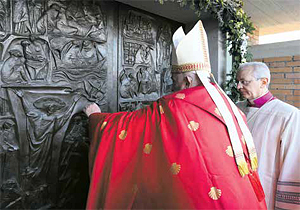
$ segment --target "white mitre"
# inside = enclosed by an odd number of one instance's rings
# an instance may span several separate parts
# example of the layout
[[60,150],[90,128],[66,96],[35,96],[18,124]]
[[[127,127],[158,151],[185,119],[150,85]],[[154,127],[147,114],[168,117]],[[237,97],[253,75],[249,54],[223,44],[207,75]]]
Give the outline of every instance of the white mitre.
[[247,165],[242,147],[240,138],[231,113],[224,100],[228,101],[237,120],[240,128],[245,139],[251,161],[251,166],[253,170],[257,170],[257,157],[253,141],[252,136],[239,111],[235,105],[218,85],[215,86],[211,84],[208,78],[213,76],[211,73],[211,68],[209,58],[207,35],[200,20],[199,20],[190,32],[186,36],[181,26],[174,34],[173,38],[172,67],[172,73],[181,73],[193,71],[197,74],[202,83],[212,99],[222,116],[226,124],[228,131],[238,169],[242,177],[243,176],[250,173]]

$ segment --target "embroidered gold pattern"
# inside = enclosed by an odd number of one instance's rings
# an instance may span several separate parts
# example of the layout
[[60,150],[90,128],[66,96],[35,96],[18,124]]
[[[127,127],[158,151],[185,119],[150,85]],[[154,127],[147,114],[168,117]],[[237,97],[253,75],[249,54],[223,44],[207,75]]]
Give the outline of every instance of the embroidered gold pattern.
[[150,153],[152,149],[152,144],[148,143],[144,146],[143,152],[146,154],[150,154]]
[[182,72],[197,71],[201,70],[202,71],[206,71],[210,72],[209,69],[210,69],[210,65],[207,63],[186,63],[188,64],[178,65],[173,65],[172,68],[172,72],[175,73]]
[[228,146],[226,150],[226,154],[231,157],[233,157],[233,151],[231,146]]
[[188,125],[188,128],[193,131],[194,131],[198,130],[199,126],[199,123],[192,121],[190,121]]
[[202,48],[205,61],[206,64],[209,65],[209,70],[210,68],[210,64],[208,56],[208,52],[207,51],[208,47],[206,46],[207,42],[205,38],[203,25],[201,21],[199,25],[200,27],[200,33],[202,44],[203,42]]
[[179,93],[175,95],[176,98],[183,99],[185,98],[185,94],[183,93]]
[[173,175],[177,175],[180,171],[181,169],[181,165],[176,163],[173,163],[170,169],[170,170]]
[[119,135],[119,137],[121,140],[125,140],[126,136],[127,136],[127,132],[124,130],[123,129]]
[[221,117],[222,117],[222,116],[218,108],[215,108],[214,112]]
[[209,197],[213,199],[214,200],[218,200],[221,196],[221,190],[216,188],[217,187],[211,187],[209,194],[208,192]]
[[107,124],[107,122],[105,120],[102,124],[100,129],[103,130],[104,128]]
[[164,111],[162,105],[159,105],[159,109],[161,114],[164,114]]

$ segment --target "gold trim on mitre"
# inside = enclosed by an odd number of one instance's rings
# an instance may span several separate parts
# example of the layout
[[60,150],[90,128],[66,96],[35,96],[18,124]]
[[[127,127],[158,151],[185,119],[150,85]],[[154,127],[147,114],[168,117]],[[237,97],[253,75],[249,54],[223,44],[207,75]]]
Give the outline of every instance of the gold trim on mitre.
[[210,73],[210,65],[207,63],[188,63],[190,64],[178,65],[173,65],[172,68],[172,73],[180,73],[184,72],[197,71],[201,70],[202,71],[206,71]]

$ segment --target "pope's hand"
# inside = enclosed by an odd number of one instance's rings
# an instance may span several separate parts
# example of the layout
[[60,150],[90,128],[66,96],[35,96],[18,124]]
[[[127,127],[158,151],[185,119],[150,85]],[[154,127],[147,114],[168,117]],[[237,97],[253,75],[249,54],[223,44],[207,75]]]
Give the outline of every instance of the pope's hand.
[[85,114],[89,117],[91,114],[96,113],[101,113],[101,109],[100,108],[96,103],[91,103],[93,104],[88,104],[83,110]]

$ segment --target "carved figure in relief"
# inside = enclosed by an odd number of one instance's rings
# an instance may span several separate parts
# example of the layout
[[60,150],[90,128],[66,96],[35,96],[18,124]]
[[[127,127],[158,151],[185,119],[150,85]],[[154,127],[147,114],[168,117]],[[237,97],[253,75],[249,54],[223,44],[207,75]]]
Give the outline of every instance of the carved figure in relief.
[[14,0],[13,3],[14,1],[13,15],[14,31],[19,34],[25,34],[32,33],[31,25],[30,23],[28,7],[27,2],[26,0]]
[[1,199],[1,209],[24,209],[23,201],[25,196],[25,195],[20,186],[16,178],[11,178],[9,179],[4,181],[1,187],[2,194]]
[[137,96],[138,87],[138,83],[136,79],[132,73],[128,72],[125,71],[127,70],[123,70],[123,71],[120,75],[120,83],[121,81],[120,89],[120,93],[121,97],[126,98],[132,98],[135,96]]
[[6,35],[5,34],[5,29],[6,23],[5,25],[6,17],[6,11],[4,2],[1,0],[0,1],[0,36]]
[[68,122],[71,115],[80,97],[76,94],[71,105],[68,109],[66,103],[60,99],[56,97],[43,97],[33,102],[33,106],[26,98],[22,90],[13,90],[16,94],[21,100],[26,117],[27,117],[26,127],[30,150],[29,159],[29,165],[26,170],[27,174],[28,174],[32,177],[37,177],[41,174],[47,175],[51,163],[52,145],[52,141],[57,132]]
[[90,4],[90,2],[86,1],[72,1],[68,6],[66,10],[66,15],[68,20],[69,25],[74,27],[78,29],[78,31],[76,35],[87,37],[96,38],[102,40],[106,40],[105,33],[104,22],[104,18],[102,14],[101,10],[99,6],[95,4]]
[[124,25],[123,32],[125,36],[125,37],[132,38],[145,41],[149,41],[153,42],[152,25],[151,21],[148,19],[141,16],[142,15],[135,14],[132,12],[130,12],[124,21]]
[[171,78],[171,50],[172,52],[171,43],[171,30],[169,25],[164,25],[166,26],[161,27],[158,33],[158,38],[156,46],[157,48],[157,61],[156,59],[157,65],[157,69],[156,69],[162,76],[162,90],[163,94],[166,94],[171,92],[172,90],[172,86],[173,82]]
[[37,24],[38,31],[42,33],[46,33],[46,26],[48,26],[48,30],[49,32],[60,33],[67,35],[73,35],[77,33],[78,29],[69,25],[68,22],[66,15],[66,11],[64,7],[62,7],[55,3],[50,6],[50,7],[39,20]]
[[19,147],[18,143],[16,139],[17,135],[16,134],[16,127],[15,122],[12,117],[4,116],[0,116],[0,185],[1,189],[0,209],[7,207],[19,209],[17,207],[18,199],[20,199],[20,189],[14,185],[16,188],[12,187],[14,186],[9,184],[13,182],[18,185],[16,180],[18,177],[18,161],[19,163],[18,157]]
[[172,92],[172,89],[173,81],[171,77],[172,73],[171,75],[171,67],[167,68],[165,68],[163,69],[163,73],[162,78],[163,76],[162,83],[163,81],[162,86],[162,90],[164,94]]
[[36,33],[38,32],[37,25],[37,24],[39,20],[42,15],[43,11],[43,1],[37,0],[30,0],[28,3],[29,10],[30,20],[32,31]]
[[166,25],[166,26],[160,28],[160,29],[158,33],[158,38],[156,46],[157,46],[157,62],[158,68],[165,67],[169,67],[171,63],[171,59],[170,61],[171,55],[171,50],[172,52],[171,45],[171,31],[170,26]]
[[137,74],[137,77],[139,85],[138,92],[144,94],[149,94],[156,91],[156,80],[155,75],[150,73],[148,69],[148,67],[142,67],[144,66],[140,67],[139,66],[139,70]]
[[105,28],[104,23],[104,17],[99,6],[86,6],[86,4],[83,8],[83,9],[85,16],[86,21],[91,24],[91,25],[88,31],[85,36],[88,37],[88,36],[92,38],[97,38],[101,40],[106,40]]
[[153,50],[153,48],[149,46],[140,46],[139,50],[137,52],[135,61],[136,64],[140,64],[151,65],[153,60],[151,53],[151,50]]
[[97,64],[104,59],[103,57],[97,48],[94,42],[87,40],[72,40],[65,45],[61,51],[61,58],[64,63],[65,64],[75,68],[76,67],[90,67],[91,65],[95,65]]
[[1,78],[4,83],[25,83],[29,81],[30,79],[29,75],[25,66],[25,60],[21,52],[17,50],[10,50],[9,53],[9,57],[5,60],[1,70]]
[[48,25],[48,31],[55,33],[61,33],[67,35],[75,35],[85,37],[95,38],[102,41],[106,40],[106,36],[104,24],[104,18],[101,11],[100,7],[96,5],[91,5],[86,2],[70,1],[69,5],[65,5],[60,2],[56,2],[52,3],[47,11],[42,16],[38,21],[37,26],[38,31],[42,33],[46,33],[46,25]]
[[[52,6],[45,12],[44,13],[38,20],[36,25],[37,29],[37,31],[43,34],[47,31],[47,28],[49,32],[53,31],[55,29],[57,24],[59,12],[60,12],[59,7],[56,6]],[[48,25],[47,23],[48,20]]]
[[21,45],[23,49],[23,53],[26,60],[25,63],[26,69],[28,70],[30,78],[33,80],[45,80],[48,74],[49,68],[49,48],[47,42],[41,39],[38,39],[32,38],[29,40],[25,40],[21,42]]
[[87,98],[91,101],[93,101],[97,103],[98,105],[103,100],[105,95],[104,90],[105,82],[96,82],[91,79],[87,81],[84,81],[84,86],[87,94],[86,97]]
[[7,118],[3,118],[5,119],[0,118],[0,153],[4,151],[8,151],[10,152],[18,150],[19,148],[18,142],[16,140],[15,126],[15,122],[11,119]]

